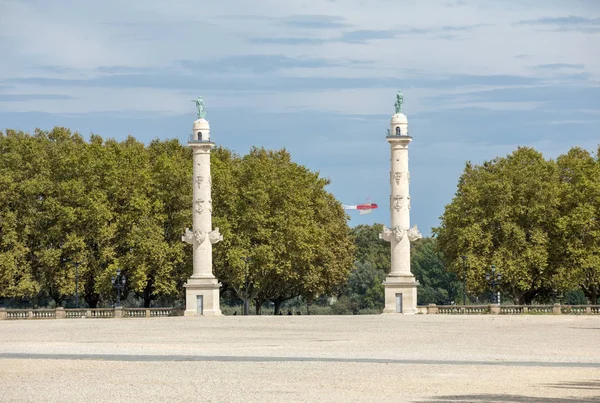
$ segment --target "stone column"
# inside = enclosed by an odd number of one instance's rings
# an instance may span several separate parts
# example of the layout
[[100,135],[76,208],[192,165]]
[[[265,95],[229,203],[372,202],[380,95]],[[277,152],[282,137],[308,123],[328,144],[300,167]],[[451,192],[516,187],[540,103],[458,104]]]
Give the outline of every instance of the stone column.
[[212,231],[212,212],[210,158],[210,153],[215,144],[210,141],[210,127],[208,121],[202,117],[194,122],[192,134],[187,145],[193,148],[193,175],[192,230],[188,229],[182,239],[193,246],[193,273],[185,285],[186,291],[186,305],[185,316],[206,315],[220,315],[219,294],[220,285],[214,275],[212,269],[212,244],[221,241],[222,237],[218,228]]
[[210,152],[215,143],[206,142],[204,143],[189,143],[193,150],[193,227],[194,239],[193,246],[194,250],[193,255],[193,273],[191,278],[200,278],[213,279],[215,278],[212,272],[212,244],[208,240],[208,235],[212,230],[212,209],[211,188],[210,165]]
[[406,233],[410,226],[410,202],[409,185],[408,154],[408,144],[413,140],[407,136],[389,136],[386,140],[390,143],[391,149],[391,171],[392,175],[391,184],[391,224],[394,235],[390,238],[391,246],[391,269],[389,275],[393,277],[404,276],[412,276],[410,269],[410,243]]
[[385,295],[385,302],[384,313],[392,313],[413,314],[417,313],[417,288],[418,284],[410,270],[410,242],[422,237],[416,227],[410,229],[410,211],[411,205],[409,189],[410,175],[408,161],[408,146],[412,140],[408,133],[408,124],[406,116],[401,113],[403,98],[400,91],[396,103],[396,112],[392,117],[389,131],[386,139],[390,145],[391,150],[390,167],[390,185],[391,189],[390,202],[390,214],[391,228],[385,228],[379,237],[391,243],[391,264],[390,271],[384,283]]

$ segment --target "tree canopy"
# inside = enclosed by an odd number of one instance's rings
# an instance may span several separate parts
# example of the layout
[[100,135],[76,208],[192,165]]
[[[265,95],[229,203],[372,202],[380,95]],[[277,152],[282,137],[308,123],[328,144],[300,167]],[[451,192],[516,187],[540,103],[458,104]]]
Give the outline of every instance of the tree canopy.
[[[192,272],[192,249],[180,240],[184,230],[191,225],[192,178],[192,152],[177,140],[155,140],[146,145],[130,137],[121,142],[92,135],[87,142],[77,133],[58,127],[48,132],[37,130],[33,135],[9,129],[0,136],[0,298],[26,298],[36,304],[51,298],[58,305],[71,301],[75,291],[75,269],[77,265],[81,296],[90,307],[111,303],[114,291],[110,280],[118,267],[127,277],[125,293],[134,293],[147,306],[156,299],[181,300],[183,293],[183,284]],[[340,203],[325,189],[329,181],[303,166],[292,162],[289,152],[253,148],[247,156],[239,156],[219,146],[211,156],[213,188],[213,225],[220,227],[225,240],[214,248],[214,271],[225,286],[243,296],[241,285],[249,278],[251,297],[258,302],[270,300],[277,304],[296,296],[311,298],[327,292],[345,282],[352,266],[353,248],[346,217]],[[241,257],[251,258],[247,267]]]
[[599,160],[583,150],[575,148],[557,160],[547,160],[533,148],[520,147],[509,155],[476,166],[468,162],[460,179],[455,197],[446,207],[439,226],[434,231],[448,268],[457,274],[463,270],[461,256],[466,256],[469,291],[480,293],[488,287],[485,276],[491,265],[495,265],[502,274],[501,289],[519,303],[530,303],[537,298],[543,298],[580,287],[595,304],[598,293],[600,265],[598,259],[600,251],[600,215],[598,186],[600,181]]
[[219,175],[215,175],[215,213],[219,209],[214,221],[221,227],[226,242],[215,250],[215,266],[218,278],[232,287],[241,298],[247,296],[255,300],[258,311],[264,301],[273,301],[277,312],[283,301],[299,296],[310,300],[324,293],[328,293],[345,281],[352,267],[353,257],[353,246],[346,215],[340,204],[324,187],[330,182],[303,166],[292,162],[290,154],[286,150],[272,151],[254,147],[246,156],[239,158],[221,150],[215,154],[222,160],[218,163],[231,167],[226,181],[218,182]]

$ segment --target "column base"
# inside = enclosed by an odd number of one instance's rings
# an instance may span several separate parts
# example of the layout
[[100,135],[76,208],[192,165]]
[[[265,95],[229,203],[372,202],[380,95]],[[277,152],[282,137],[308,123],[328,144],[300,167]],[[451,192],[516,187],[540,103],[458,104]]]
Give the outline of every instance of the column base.
[[384,314],[391,313],[409,315],[417,313],[417,288],[419,284],[412,275],[400,275],[398,276],[388,276],[383,283],[385,291],[385,304],[383,312]]
[[220,295],[219,290],[221,285],[214,276],[213,278],[189,278],[187,282],[184,286],[186,290],[186,309],[184,312],[184,316],[221,316],[220,303]]

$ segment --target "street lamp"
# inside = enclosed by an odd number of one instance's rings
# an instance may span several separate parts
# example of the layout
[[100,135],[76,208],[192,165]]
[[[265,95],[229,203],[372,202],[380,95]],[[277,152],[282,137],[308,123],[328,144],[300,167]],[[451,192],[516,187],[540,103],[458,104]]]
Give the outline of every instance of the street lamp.
[[113,287],[117,289],[117,301],[115,307],[120,307],[121,305],[121,291],[125,286],[126,282],[126,278],[125,274],[121,275],[121,270],[117,268],[116,272],[116,276],[111,277],[111,282],[113,285]]
[[496,292],[496,288],[500,283],[501,277],[502,279],[501,273],[496,273],[496,266],[492,264],[490,272],[486,273],[486,280],[492,289],[492,303],[500,305],[500,293]]
[[467,281],[466,274],[466,263],[467,257],[463,255],[461,257],[463,264],[463,305],[466,305],[466,285]]
[[251,260],[251,258],[246,256],[241,259],[245,262],[245,272],[244,293],[244,298],[243,315],[249,315],[249,297],[248,299],[249,288],[248,269],[248,265]]

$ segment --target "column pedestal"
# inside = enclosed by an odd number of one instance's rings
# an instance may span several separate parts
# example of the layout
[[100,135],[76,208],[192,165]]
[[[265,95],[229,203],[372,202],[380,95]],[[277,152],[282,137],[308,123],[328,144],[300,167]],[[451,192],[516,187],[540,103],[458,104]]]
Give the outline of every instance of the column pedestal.
[[385,304],[383,313],[399,313],[408,315],[417,313],[417,288],[419,284],[415,279],[413,275],[399,275],[397,276],[388,276],[384,282],[385,298]]
[[219,290],[221,285],[216,278],[189,278],[187,282],[184,286],[186,291],[186,309],[184,312],[184,316],[216,316],[221,315],[221,311],[219,307]]

